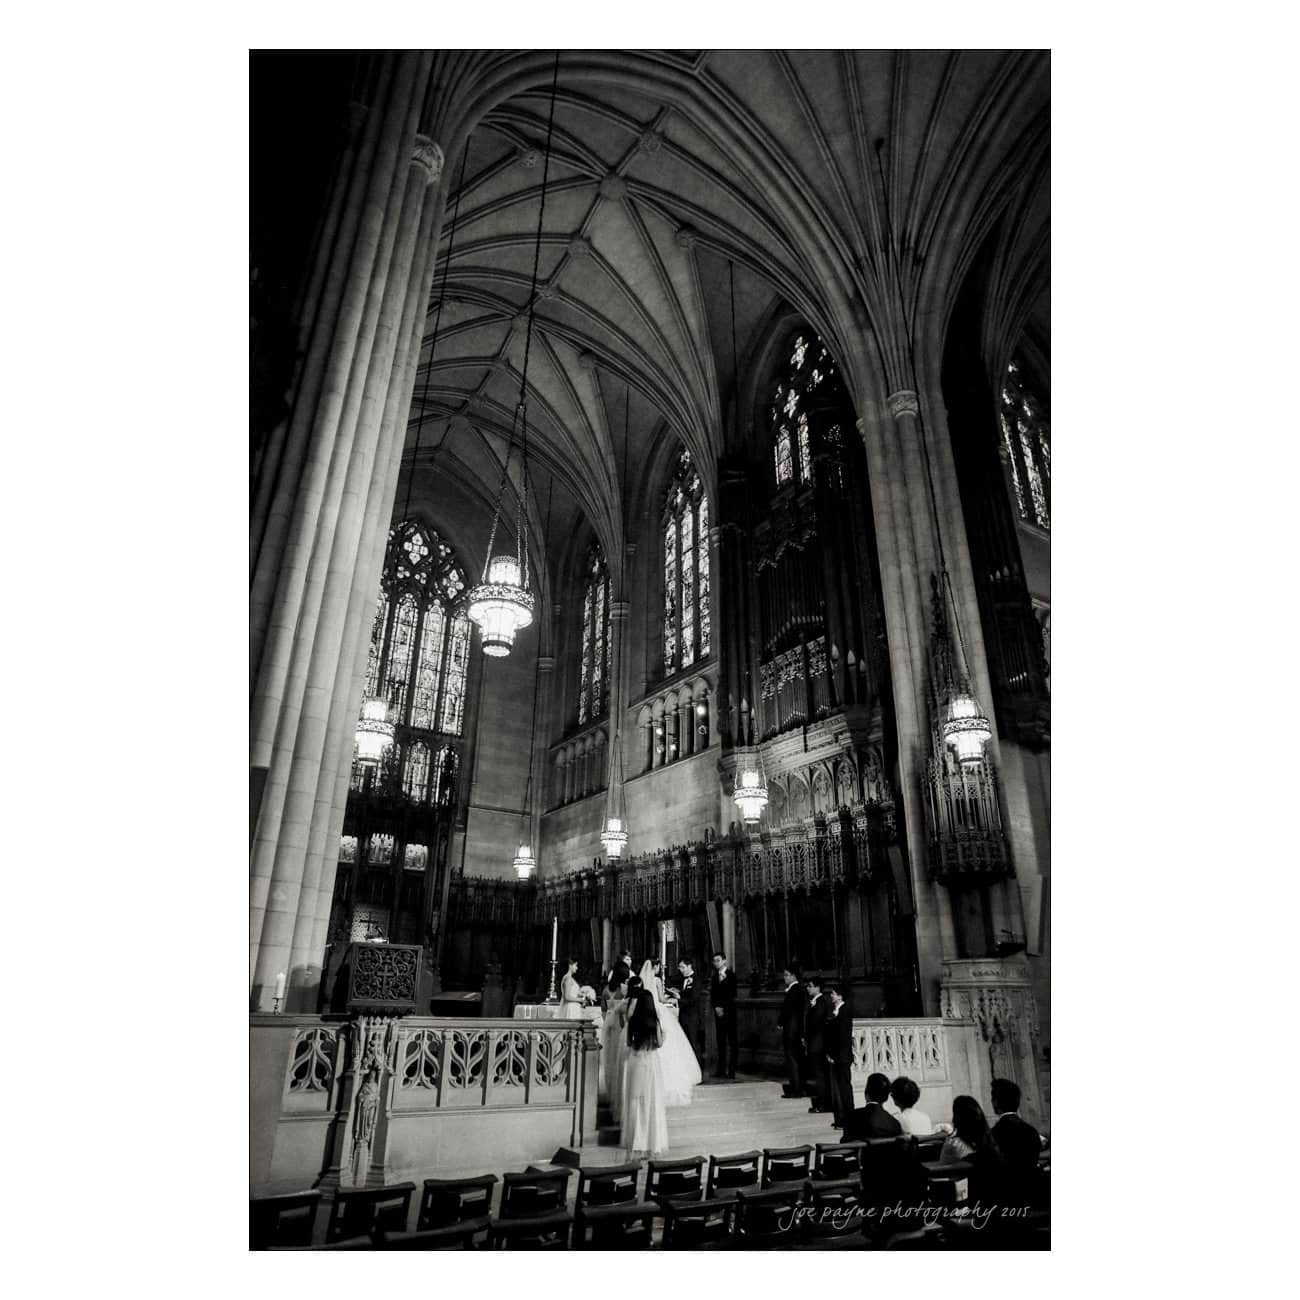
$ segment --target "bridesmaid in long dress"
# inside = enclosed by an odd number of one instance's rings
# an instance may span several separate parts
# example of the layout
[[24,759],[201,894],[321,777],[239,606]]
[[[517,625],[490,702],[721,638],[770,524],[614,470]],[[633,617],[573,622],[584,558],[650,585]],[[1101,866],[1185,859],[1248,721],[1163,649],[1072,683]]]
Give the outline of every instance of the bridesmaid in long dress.
[[581,1020],[583,1015],[583,1001],[577,976],[578,960],[570,958],[567,964],[567,970],[561,981],[561,1018],[566,1019]]
[[628,999],[627,1058],[623,1084],[622,1121],[622,1142],[632,1160],[667,1155],[669,1144],[661,1047],[663,1034],[652,991],[644,988],[630,989]]
[[622,1112],[624,1067],[627,1054],[627,990],[634,984],[640,984],[634,979],[611,990],[602,1028],[601,1072],[604,1080],[604,1090],[614,1122],[620,1122]]

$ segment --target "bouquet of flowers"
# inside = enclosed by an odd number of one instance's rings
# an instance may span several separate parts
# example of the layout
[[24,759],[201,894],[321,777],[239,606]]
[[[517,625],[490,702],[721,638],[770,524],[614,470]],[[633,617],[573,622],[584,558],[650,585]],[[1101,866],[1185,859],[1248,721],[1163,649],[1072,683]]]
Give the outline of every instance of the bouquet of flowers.
[[579,991],[584,1006],[592,1006],[596,1004],[597,998],[594,989],[589,985],[581,985]]

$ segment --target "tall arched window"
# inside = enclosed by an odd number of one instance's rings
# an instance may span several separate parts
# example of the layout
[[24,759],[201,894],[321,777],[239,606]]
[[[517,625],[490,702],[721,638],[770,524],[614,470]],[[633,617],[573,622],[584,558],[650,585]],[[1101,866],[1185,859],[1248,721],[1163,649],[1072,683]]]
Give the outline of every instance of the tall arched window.
[[[811,330],[802,327],[790,338],[779,367],[769,406],[769,421],[775,481],[778,489],[791,484],[810,485],[813,479],[812,412],[819,409],[838,404],[841,387],[834,360],[820,338]],[[842,439],[838,424],[821,429],[822,441],[837,447]]]
[[1023,363],[1017,357],[1010,362],[1001,390],[999,418],[1004,448],[1010,462],[1017,505],[1022,518],[1044,529],[1050,529],[1050,433],[1049,422],[1040,402],[1027,387]]
[[686,449],[679,454],[665,498],[663,515],[665,607],[664,618],[664,657],[666,675],[711,655],[711,626],[708,501],[700,478]]
[[585,590],[582,621],[582,646],[579,693],[579,725],[602,716],[608,708],[609,639],[609,579],[607,567],[599,544],[593,541],[586,554],[584,564]]
[[389,702],[397,728],[396,758],[401,767],[391,775],[407,798],[416,802],[446,799],[447,771],[455,772],[455,752],[434,741],[461,734],[469,648],[469,624],[463,608],[465,576],[450,546],[433,530],[410,519],[395,526],[390,532],[378,609],[373,622],[366,678],[366,693],[383,695]]

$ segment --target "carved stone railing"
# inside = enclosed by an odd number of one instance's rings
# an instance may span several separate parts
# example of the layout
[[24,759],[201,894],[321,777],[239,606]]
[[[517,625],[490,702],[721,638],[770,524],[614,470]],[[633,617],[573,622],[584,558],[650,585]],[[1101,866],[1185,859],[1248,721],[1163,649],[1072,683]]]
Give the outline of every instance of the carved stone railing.
[[855,1084],[864,1083],[870,1073],[882,1073],[892,1080],[901,1075],[909,1077],[919,1085],[940,1086],[951,1083],[951,1073],[942,1019],[910,1020],[856,1020],[853,1032],[853,1076]]
[[[560,1144],[579,1145],[594,1133],[597,1038],[587,1021],[522,1021],[508,1019],[358,1016],[345,1020],[310,1017],[254,1016],[253,1020],[252,1097],[254,1142],[270,1145],[254,1158],[253,1182],[263,1188],[376,1185],[423,1170],[430,1176],[442,1168],[471,1165],[480,1159],[545,1158]],[[445,1127],[441,1116],[467,1112],[499,1112],[510,1119],[494,1120],[494,1129]],[[489,1158],[484,1144],[494,1142],[503,1149]]]

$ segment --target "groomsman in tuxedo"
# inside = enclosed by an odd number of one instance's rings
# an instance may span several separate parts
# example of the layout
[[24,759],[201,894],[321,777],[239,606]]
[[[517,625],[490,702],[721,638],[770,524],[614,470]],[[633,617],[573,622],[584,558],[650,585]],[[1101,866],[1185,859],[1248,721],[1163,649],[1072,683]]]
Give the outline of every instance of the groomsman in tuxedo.
[[725,953],[715,953],[712,959],[714,969],[710,989],[718,1041],[718,1057],[713,1077],[735,1079],[738,1049],[736,1002],[737,981],[734,973],[728,968]]
[[829,1072],[824,1050],[824,1029],[830,1010],[829,1000],[823,995],[821,977],[811,975],[805,979],[805,988],[810,1000],[806,1017],[806,1070],[807,1076],[806,1083],[812,1102],[808,1113],[828,1112],[831,1108]]
[[699,1023],[700,1003],[700,991],[696,985],[693,961],[688,956],[678,962],[679,981],[675,989],[678,1009],[679,1023],[698,1059],[702,1060],[705,1044],[703,1029]]
[[853,1112],[851,1077],[853,1055],[852,1040],[852,1018],[846,1003],[836,986],[828,985],[824,989],[824,997],[830,1000],[830,1009],[824,1028],[824,1049],[829,1072],[831,1104],[834,1125],[839,1129],[845,1126]]
[[806,1021],[808,1009],[808,995],[801,981],[801,971],[796,963],[790,963],[782,971],[784,997],[779,1019],[788,1081],[782,1093],[787,1097],[803,1096],[802,1071],[803,1057],[806,1050]]

